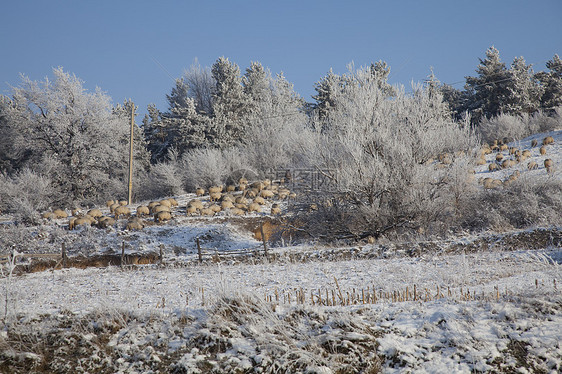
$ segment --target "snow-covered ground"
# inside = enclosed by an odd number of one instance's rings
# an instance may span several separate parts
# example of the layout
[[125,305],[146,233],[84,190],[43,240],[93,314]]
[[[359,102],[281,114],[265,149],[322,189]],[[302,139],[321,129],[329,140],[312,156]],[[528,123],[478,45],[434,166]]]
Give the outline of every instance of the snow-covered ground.
[[[64,220],[35,228],[27,245],[30,252],[56,251],[64,241],[72,254],[93,255],[119,252],[123,242],[127,252],[157,252],[163,244],[165,263],[131,267],[69,268],[10,276],[8,263],[3,265],[0,281],[0,372],[60,372],[295,373],[413,372],[418,373],[528,372],[561,373],[562,369],[562,250],[559,239],[533,249],[498,245],[477,249],[457,245],[452,252],[436,243],[435,250],[403,252],[370,245],[343,248],[329,248],[310,244],[270,248],[272,258],[238,261],[223,257],[221,262],[197,263],[196,237],[207,251],[222,253],[259,248],[261,244],[247,230],[223,220],[179,217],[171,224],[150,226],[139,232],[85,228],[72,232],[63,229]],[[514,167],[534,178],[561,178],[562,161],[562,130],[550,133],[556,141],[543,156],[536,147],[531,151],[540,168],[528,171],[525,163]],[[488,171],[487,164],[476,168],[476,176],[506,179],[514,170]],[[527,150],[535,137],[540,144],[546,133],[517,142],[517,147]],[[548,177],[542,163],[546,157],[554,160],[556,171]],[[194,196],[186,195],[178,199],[181,206]],[[476,237],[459,241],[480,243]],[[17,240],[17,229],[9,233]],[[291,254],[301,254],[297,261]]]

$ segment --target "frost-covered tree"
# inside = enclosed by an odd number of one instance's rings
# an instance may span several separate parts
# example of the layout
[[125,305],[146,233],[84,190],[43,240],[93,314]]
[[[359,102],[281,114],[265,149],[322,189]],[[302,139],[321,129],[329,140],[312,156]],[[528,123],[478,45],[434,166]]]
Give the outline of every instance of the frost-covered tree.
[[552,111],[556,108],[562,106],[562,61],[556,53],[551,60],[547,61],[546,66],[549,70],[548,72],[540,72],[535,75],[542,85],[544,89],[544,92],[541,98],[541,107],[546,110]]
[[123,140],[128,138],[129,127],[126,121],[113,113],[110,98],[98,88],[93,92],[87,92],[81,80],[74,75],[64,72],[61,67],[53,69],[54,80],[33,81],[23,76],[20,86],[13,88],[14,94],[4,107],[8,124],[22,136],[13,139],[15,148],[26,155],[25,165],[38,174],[48,176],[56,193],[56,200],[52,203],[93,202],[108,197],[114,197],[121,191],[126,191],[128,148],[123,145]]
[[196,110],[200,114],[212,115],[213,110],[212,107],[212,93],[215,86],[215,82],[211,74],[210,68],[207,67],[203,68],[196,59],[189,69],[185,71],[183,77],[188,89],[188,96],[194,100]]
[[315,83],[314,87],[317,94],[312,96],[316,102],[314,107],[317,114],[320,119],[326,118],[330,110],[334,107],[338,93],[341,91],[343,84],[342,78],[340,76],[333,73],[331,68],[327,75],[321,78],[319,82]]
[[335,194],[326,193],[326,201],[310,220],[312,231],[316,222],[316,228],[340,238],[359,238],[371,235],[377,237],[387,232],[407,228],[412,229],[426,226],[433,222],[444,222],[448,216],[456,213],[448,208],[453,198],[450,193],[453,179],[448,177],[449,169],[435,169],[427,164],[440,153],[471,149],[475,142],[468,125],[453,122],[439,92],[432,92],[421,86],[413,86],[413,95],[406,95],[403,89],[394,89],[395,96],[391,98],[380,87],[377,81],[373,80],[369,69],[360,69],[348,72],[345,86],[335,100],[335,108],[328,113],[326,130],[316,139],[308,158],[321,170],[329,170],[338,190]]
[[515,57],[508,72],[511,78],[507,87],[509,94],[505,107],[504,112],[515,114],[521,114],[525,113],[530,114],[540,110],[540,99],[545,89],[539,83],[535,77],[531,65],[527,65],[523,57]]
[[478,122],[484,117],[488,118],[499,114],[506,110],[510,95],[509,87],[513,78],[503,62],[501,61],[499,51],[493,46],[486,51],[486,58],[481,60],[476,70],[478,77],[466,77],[466,83],[465,87],[470,97],[470,101],[467,109],[470,110],[474,121]]
[[209,139],[212,146],[223,148],[237,144],[241,141],[247,126],[247,117],[249,106],[249,101],[247,96],[244,92],[239,67],[228,59],[229,58],[221,57],[213,64],[211,71],[216,84],[213,93],[213,116],[212,127]]

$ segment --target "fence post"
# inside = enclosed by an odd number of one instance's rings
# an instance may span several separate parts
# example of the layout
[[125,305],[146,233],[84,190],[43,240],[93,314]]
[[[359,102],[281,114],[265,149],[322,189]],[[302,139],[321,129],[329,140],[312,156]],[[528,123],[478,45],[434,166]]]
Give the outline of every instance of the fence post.
[[62,264],[63,268],[67,266],[67,260],[66,247],[64,241],[62,244],[62,254],[61,252]]
[[262,238],[265,255],[267,258],[268,256],[268,251],[267,242],[264,234],[263,223],[263,221],[260,225],[260,230]]
[[159,258],[160,264],[164,263],[163,262],[163,253],[164,245],[162,244],[160,244],[159,249],[160,249]]
[[196,239],[196,242],[198,254],[199,263],[202,263],[202,255],[200,243],[198,236]]
[[122,267],[124,266],[125,258],[125,242],[123,242],[122,245],[122,249],[120,262],[120,266]]

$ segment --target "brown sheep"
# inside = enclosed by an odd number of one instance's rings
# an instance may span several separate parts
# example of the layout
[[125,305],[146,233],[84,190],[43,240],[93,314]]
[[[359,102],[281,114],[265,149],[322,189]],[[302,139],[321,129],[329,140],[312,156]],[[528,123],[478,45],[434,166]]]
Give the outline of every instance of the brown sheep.
[[124,200],[120,200],[119,203],[121,206],[125,206],[128,205],[128,201]]
[[220,206],[216,204],[212,204],[214,205],[210,205],[209,208],[210,209],[215,213],[219,213],[222,210]]
[[167,207],[170,208],[172,207],[172,204],[169,199],[164,199],[159,201],[159,204]]
[[54,213],[52,212],[44,212],[41,217],[44,219],[55,219],[56,217]]
[[113,200],[107,200],[106,202],[106,206],[109,208],[111,205],[115,204],[115,201]]
[[489,163],[488,170],[491,172],[498,170],[498,165],[495,163],[491,163],[490,165]]
[[261,206],[258,204],[254,202],[248,206],[248,212],[255,212],[260,213],[261,211]]
[[75,217],[73,217],[69,219],[69,230],[73,230],[75,227],[75,221],[78,219]]
[[234,202],[235,199],[233,195],[229,194],[226,194],[221,197],[221,201],[227,201]]
[[532,157],[530,156],[532,155],[530,150],[524,150],[522,153],[522,157],[523,156],[526,158]]
[[245,191],[247,189],[248,185],[246,184],[240,184],[237,188],[238,191]]
[[232,185],[228,185],[226,188],[227,193],[228,192],[232,192],[236,191],[236,186]]
[[246,211],[248,210],[248,206],[246,204],[242,203],[236,203],[235,205],[235,209],[238,209]]
[[553,144],[554,142],[554,140],[552,136],[548,136],[543,139],[543,145]]
[[83,218],[76,218],[72,223],[72,229],[78,228],[76,227],[78,226],[83,226],[81,225],[91,226],[92,222],[92,220],[86,217],[81,217]]
[[[485,158],[478,158],[476,162],[477,165],[486,165],[487,162]],[[281,196],[281,192],[279,192],[279,196]],[[287,195],[286,193],[285,196]]]
[[547,159],[544,161],[544,165],[548,173],[551,173],[553,170],[554,163],[552,159]]
[[503,154],[501,153],[497,153],[495,158],[497,162],[500,162],[503,158]]
[[512,155],[516,154],[519,150],[519,149],[515,147],[511,147],[510,149],[509,147],[509,154]]
[[172,198],[168,198],[168,201],[171,203],[171,207],[177,207],[179,205],[176,199]]
[[538,144],[538,143],[537,139],[533,139],[531,143],[531,147],[533,148],[537,146]]
[[258,192],[265,188],[265,185],[261,182],[258,181],[251,184],[251,188],[254,189],[258,190]]
[[150,209],[146,206],[138,206],[136,212],[138,217],[146,216],[150,214]]
[[492,189],[500,187],[502,185],[502,181],[497,179],[487,178],[485,178],[483,182],[484,188],[487,189]]
[[133,218],[127,222],[126,229],[127,230],[131,231],[136,230],[142,230],[145,226],[142,220],[138,218]]
[[88,215],[94,218],[98,218],[103,216],[103,215],[100,209],[94,208],[95,209],[91,209],[87,212],[87,216]]
[[171,213],[168,211],[161,211],[154,214],[154,221],[158,223],[158,222],[162,222],[167,221],[172,219]]
[[528,163],[527,167],[529,170],[533,170],[538,169],[538,165],[537,162],[533,161],[532,161]]
[[546,148],[543,144],[543,146],[541,146],[539,150],[541,155],[545,155],[546,153]]
[[205,190],[202,188],[197,188],[195,192],[196,194],[196,196],[204,196],[205,194]]
[[256,198],[254,197],[258,196],[259,191],[257,189],[253,188],[249,190],[246,190],[244,195],[250,198]]
[[245,197],[241,196],[237,196],[235,199],[235,203],[242,204],[247,204],[248,202],[248,201]]
[[131,213],[128,207],[124,206],[118,206],[114,211],[115,219],[118,220],[120,216],[126,216],[126,217],[130,216]]
[[239,180],[239,184],[242,185],[246,185],[248,184],[248,180],[244,177],[241,177]]
[[507,159],[502,162],[501,167],[504,169],[512,167],[516,165],[516,161],[515,160],[511,160]]
[[53,211],[53,213],[57,219],[66,218],[68,217],[68,213],[64,210],[60,209],[57,209]]
[[507,144],[502,144],[500,147],[500,151],[505,151],[509,149],[509,148]]

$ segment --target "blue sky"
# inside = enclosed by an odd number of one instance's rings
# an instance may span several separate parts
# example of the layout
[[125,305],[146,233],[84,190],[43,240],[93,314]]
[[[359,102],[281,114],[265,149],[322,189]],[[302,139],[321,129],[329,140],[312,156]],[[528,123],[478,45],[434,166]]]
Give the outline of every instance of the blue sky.
[[337,73],[345,72],[347,64],[353,61],[357,67],[382,59],[391,66],[390,82],[406,84],[425,80],[432,66],[438,79],[462,89],[465,76],[474,75],[480,58],[484,58],[486,49],[493,45],[499,49],[503,61],[508,64],[517,56],[522,56],[538,70],[545,70],[545,63],[556,53],[562,56],[562,1],[481,0],[339,1],[323,0],[237,1],[233,0],[205,1],[131,1],[107,0],[87,1],[5,0],[0,8],[0,94],[11,95],[10,86],[18,85],[20,72],[37,81],[52,75],[52,68],[60,66],[84,80],[86,89],[102,88],[117,103],[131,97],[145,114],[148,103],[155,103],[162,112],[168,108],[165,97],[171,90],[174,80],[197,59],[202,66],[211,66],[218,57],[225,56],[245,70],[252,61],[259,61],[274,73],[283,72],[299,94],[309,101],[314,93],[314,84],[332,68]]

